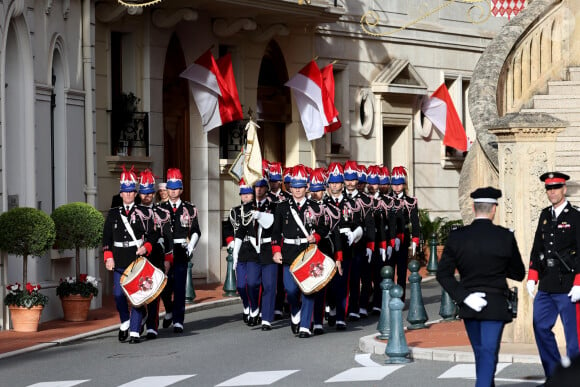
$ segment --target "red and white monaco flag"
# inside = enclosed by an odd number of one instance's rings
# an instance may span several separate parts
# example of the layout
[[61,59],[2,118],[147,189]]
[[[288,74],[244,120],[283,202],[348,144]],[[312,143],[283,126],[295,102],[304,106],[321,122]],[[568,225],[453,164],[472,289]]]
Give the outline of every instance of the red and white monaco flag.
[[339,113],[334,103],[335,97],[335,84],[333,70],[333,65],[329,64],[321,70],[324,88],[323,89],[323,95],[324,111],[329,125],[324,127],[325,133],[329,133],[337,130],[341,127],[341,123],[338,117]]
[[461,151],[466,151],[468,148],[468,142],[465,130],[460,120],[447,89],[444,83],[432,94],[431,98],[427,99],[423,102],[422,109],[423,113],[444,136],[443,143],[447,146],[452,147]]
[[320,138],[324,135],[325,127],[329,125],[325,112],[323,98],[323,91],[324,86],[321,72],[316,63],[312,60],[293,77],[284,84],[292,89],[301,118],[302,123],[309,141]]
[[[226,73],[227,81],[223,76],[210,50],[208,50],[202,55],[196,61],[179,75],[191,81],[191,89],[194,100],[201,115],[203,128],[205,132],[229,122],[242,118],[241,108],[237,94],[237,91],[231,70],[231,57],[224,59],[220,64]],[[231,88],[235,88],[235,98],[232,94]]]

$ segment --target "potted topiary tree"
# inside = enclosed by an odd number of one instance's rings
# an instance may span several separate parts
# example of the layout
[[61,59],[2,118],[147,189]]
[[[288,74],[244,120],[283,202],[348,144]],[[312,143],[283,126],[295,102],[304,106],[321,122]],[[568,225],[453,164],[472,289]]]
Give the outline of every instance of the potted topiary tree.
[[89,204],[81,202],[73,202],[59,207],[51,214],[56,230],[56,246],[59,250],[66,249],[75,249],[75,276],[62,279],[56,290],[56,294],[60,297],[65,321],[86,321],[92,298],[98,294],[97,281],[95,277],[80,273],[80,248],[96,248],[101,244],[104,219],[102,214]]
[[40,285],[28,283],[27,277],[28,255],[40,256],[53,245],[55,237],[55,228],[54,223],[50,217],[42,211],[34,208],[23,207],[10,210],[0,215],[0,249],[8,253],[23,257],[23,286],[18,283],[8,285],[8,292],[3,303],[9,307],[12,324],[14,331],[31,332],[37,331],[41,313],[43,308],[48,303],[48,297],[39,293]]

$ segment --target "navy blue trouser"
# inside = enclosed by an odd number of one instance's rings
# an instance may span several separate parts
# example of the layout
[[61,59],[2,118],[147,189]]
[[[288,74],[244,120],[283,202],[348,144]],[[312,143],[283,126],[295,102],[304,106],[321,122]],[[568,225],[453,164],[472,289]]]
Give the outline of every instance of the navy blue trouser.
[[487,387],[494,386],[494,377],[496,369],[502,334],[505,323],[505,321],[465,319],[464,324],[475,355],[476,371],[476,382],[475,387]]
[[178,323],[183,325],[185,312],[185,298],[186,288],[187,270],[188,262],[174,262],[173,269],[174,278],[173,285],[173,324]]
[[142,320],[146,313],[146,308],[144,307],[137,308],[130,306],[126,296],[121,287],[121,278],[125,269],[126,268],[116,268],[113,272],[113,294],[117,310],[118,311],[121,323],[128,321],[130,321],[129,332],[140,332]]
[[261,277],[263,290],[261,302],[262,320],[271,323],[274,321],[275,302],[277,289],[278,275],[278,264],[274,263],[261,265]]
[[290,271],[290,265],[283,265],[283,280],[284,286],[290,306],[291,315],[296,316],[300,311],[300,328],[310,329],[314,308],[315,294],[308,295],[304,295],[296,283]]
[[578,318],[580,314],[580,304],[571,302],[570,297],[565,293],[549,293],[542,291],[538,291],[534,299],[533,314],[533,325],[536,342],[546,377],[550,377],[556,368],[560,363],[561,358],[552,328],[554,327],[558,315],[560,315],[566,340],[567,356],[571,359],[579,355]]
[[363,262],[367,263],[366,248],[361,248],[357,246],[353,250],[353,255],[350,267],[349,278],[349,288],[348,313],[359,313],[359,304],[361,292],[361,276],[363,268]]
[[341,262],[343,273],[342,277],[337,271],[331,282],[335,293],[336,311],[336,321],[346,322],[346,312],[348,305],[349,281],[350,272],[351,264],[352,259],[346,259]]
[[242,301],[244,309],[249,308],[252,318],[256,316],[259,309],[259,299],[261,279],[261,268],[259,264],[255,262],[238,262],[236,270],[236,287]]

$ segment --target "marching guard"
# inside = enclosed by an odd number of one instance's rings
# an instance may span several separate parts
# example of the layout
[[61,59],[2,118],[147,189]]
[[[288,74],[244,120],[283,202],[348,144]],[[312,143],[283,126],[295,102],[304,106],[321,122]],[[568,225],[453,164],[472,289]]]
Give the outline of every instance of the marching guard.
[[122,289],[121,284],[124,270],[139,256],[150,256],[154,245],[158,239],[158,234],[155,228],[153,210],[135,204],[137,178],[133,167],[128,172],[123,165],[123,171],[120,178],[120,194],[122,201],[122,205],[110,209],[105,221],[103,233],[103,244],[104,258],[106,269],[113,272],[113,294],[121,323],[118,335],[119,341],[124,342],[129,338],[129,343],[134,344],[140,343],[140,337],[143,326],[143,320],[146,314],[146,307],[129,307],[128,300]]
[[197,216],[197,209],[192,203],[181,200],[181,195],[183,191],[182,175],[180,170],[176,168],[169,168],[167,172],[167,180],[166,185],[168,192],[169,200],[161,205],[162,208],[170,212],[173,232],[173,305],[169,306],[166,305],[166,314],[163,323],[163,328],[169,328],[173,323],[174,333],[183,333],[183,327],[185,311],[185,299],[187,272],[188,263],[197,244],[201,235],[200,229]]
[[[290,307],[291,317],[291,329],[294,334],[298,334],[300,338],[307,338],[311,336],[311,322],[314,305],[314,295],[304,295],[296,283],[290,271],[290,266],[298,256],[302,252],[311,244],[316,244],[328,234],[329,230],[323,218],[320,206],[305,196],[308,182],[306,168],[300,164],[293,168],[291,184],[292,198],[277,205],[274,220],[272,235],[272,249],[274,262],[283,265],[283,281]],[[302,298],[302,305],[299,304]]]
[[402,302],[405,302],[405,291],[406,287],[409,247],[411,247],[412,256],[415,256],[417,247],[419,244],[420,228],[417,198],[408,196],[405,190],[405,186],[407,182],[407,174],[404,166],[392,167],[391,185],[395,202],[396,235],[395,239],[390,242],[394,248],[393,259],[389,261],[389,265],[393,267],[396,272],[396,283],[403,288]]
[[226,241],[230,244],[233,237],[234,242],[233,251],[233,268],[236,272],[236,287],[242,301],[243,307],[243,313],[242,318],[244,322],[250,326],[255,326],[258,322],[259,313],[260,277],[261,270],[258,261],[259,248],[257,242],[257,238],[254,219],[254,192],[252,188],[246,184],[243,178],[239,182],[239,192],[241,204],[232,208],[229,217],[230,222],[226,227]]
[[[173,242],[171,216],[169,211],[160,207],[153,202],[155,193],[155,177],[150,169],[147,169],[140,174],[139,194],[142,206],[152,209],[154,216],[154,222],[159,234],[159,239],[153,244],[153,248],[149,258],[152,264],[164,271],[167,276],[173,262]],[[146,336],[148,340],[156,339],[158,335],[160,295],[147,305]]]

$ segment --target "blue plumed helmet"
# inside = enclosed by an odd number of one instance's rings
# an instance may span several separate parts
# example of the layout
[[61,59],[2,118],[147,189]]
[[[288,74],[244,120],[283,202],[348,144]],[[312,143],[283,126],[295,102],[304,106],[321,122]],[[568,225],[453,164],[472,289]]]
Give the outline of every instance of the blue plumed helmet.
[[307,187],[308,183],[308,175],[305,165],[299,164],[292,168],[290,186],[293,188],[298,188]]
[[268,179],[269,167],[270,163],[266,159],[262,159],[262,178],[258,180],[254,183],[255,187],[268,187]]
[[380,167],[379,180],[379,184],[382,185],[389,185],[390,183],[390,173],[387,167],[386,166],[382,166]]
[[133,165],[129,171],[126,170],[124,164],[122,167],[123,170],[120,177],[120,192],[136,192],[137,178],[136,174],[134,170],[134,166]]
[[167,172],[167,189],[171,189],[174,190],[179,189],[183,189],[182,176],[181,171],[177,168],[170,168]]
[[366,182],[373,185],[376,184],[380,184],[380,176],[379,178],[380,171],[380,167],[377,165],[372,165],[368,167],[367,171],[367,175]]
[[269,180],[274,182],[281,181],[282,181],[282,175],[283,171],[282,166],[280,162],[270,162],[268,165],[268,176]]
[[147,168],[140,174],[139,185],[139,194],[151,194],[155,193],[155,178],[151,170]]
[[344,180],[357,180],[358,182],[358,165],[356,161],[348,160],[349,161],[345,162],[344,169]]
[[341,164],[337,162],[331,162],[327,169],[327,174],[328,178],[327,179],[328,183],[344,183],[344,173],[343,168]]
[[314,169],[310,177],[310,192],[314,192],[323,191],[326,189],[325,183],[326,181],[326,177],[324,168],[317,168],[315,169]]
[[405,184],[407,175],[405,168],[402,166],[396,166],[398,167],[393,167],[391,177],[391,185],[394,185]]
[[239,193],[240,195],[245,194],[252,194],[254,193],[252,187],[246,184],[246,183],[242,177],[239,182]]
[[358,164],[358,182],[361,183],[367,183],[367,176],[368,174],[367,169],[364,165],[360,164]]

